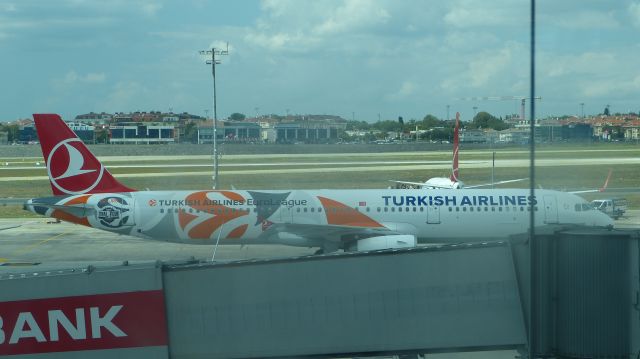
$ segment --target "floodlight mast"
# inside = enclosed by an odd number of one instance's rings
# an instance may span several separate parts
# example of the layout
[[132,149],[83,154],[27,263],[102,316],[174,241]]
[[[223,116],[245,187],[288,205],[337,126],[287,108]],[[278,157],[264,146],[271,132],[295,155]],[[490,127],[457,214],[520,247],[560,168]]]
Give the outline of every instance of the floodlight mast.
[[[520,120],[525,121],[525,106],[526,100],[532,99],[531,97],[521,96],[487,96],[483,97],[467,97],[459,98],[459,100],[474,101],[497,100],[497,101],[508,100],[520,100],[521,102],[520,116]],[[539,97],[533,97],[534,100],[542,100],[542,98],[538,96]]]
[[206,61],[206,65],[211,65],[212,69],[213,85],[213,158],[214,173],[212,177],[213,181],[213,189],[217,189],[218,185],[218,166],[219,154],[217,148],[217,115],[216,92],[216,72],[215,70],[216,64],[221,64],[221,60],[216,59],[216,55],[220,56],[229,54],[228,49],[228,42],[225,50],[216,49],[214,46],[209,50],[203,50],[198,52],[202,55],[210,55],[211,59]]

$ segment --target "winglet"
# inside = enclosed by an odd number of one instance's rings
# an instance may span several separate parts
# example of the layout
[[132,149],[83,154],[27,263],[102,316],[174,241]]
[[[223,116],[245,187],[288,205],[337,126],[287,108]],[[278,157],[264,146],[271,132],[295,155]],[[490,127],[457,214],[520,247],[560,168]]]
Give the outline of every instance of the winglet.
[[459,147],[459,116],[460,118],[459,112],[456,112],[456,122],[454,130],[454,138],[453,155],[452,170],[452,174],[449,179],[453,182],[459,182],[459,172],[458,159]]
[[612,169],[609,169],[609,172],[604,184],[599,190],[599,192],[603,192],[605,191],[607,187],[609,182],[612,175]]
[[73,195],[89,193],[130,192],[136,191],[119,183],[67,125],[58,114],[33,114],[34,120],[45,162],[47,167],[47,171],[52,189],[54,195]]

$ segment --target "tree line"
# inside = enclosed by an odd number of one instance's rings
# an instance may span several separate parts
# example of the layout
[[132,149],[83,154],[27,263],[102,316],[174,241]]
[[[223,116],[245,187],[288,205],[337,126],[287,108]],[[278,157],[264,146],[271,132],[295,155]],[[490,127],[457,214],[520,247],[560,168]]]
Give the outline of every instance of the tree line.
[[[420,136],[421,139],[427,139],[439,141],[452,140],[455,126],[455,120],[443,120],[429,113],[420,121],[413,119],[405,121],[400,116],[397,121],[387,120],[370,123],[363,121],[347,121],[347,125],[346,130],[350,131],[379,132],[381,137],[385,137],[389,132],[402,133],[408,133],[417,129],[423,131]],[[510,127],[502,118],[498,118],[487,112],[480,112],[476,114],[471,122],[461,122],[460,127],[464,129],[493,129],[499,131],[506,129]]]
[[8,142],[10,143],[18,141],[19,135],[19,126],[16,124],[4,124],[0,123],[0,132],[6,132],[8,135]]

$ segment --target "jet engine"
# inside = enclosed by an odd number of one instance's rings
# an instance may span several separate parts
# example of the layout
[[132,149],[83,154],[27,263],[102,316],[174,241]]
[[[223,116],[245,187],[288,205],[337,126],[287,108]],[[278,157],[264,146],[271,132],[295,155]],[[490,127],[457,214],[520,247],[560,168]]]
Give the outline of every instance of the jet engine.
[[299,235],[286,232],[278,232],[278,233],[270,237],[269,240],[272,243],[286,245],[290,246],[305,247],[319,247],[322,245],[322,241],[314,239],[307,238]]
[[364,251],[399,248],[411,248],[416,246],[416,237],[412,235],[385,235],[383,236],[376,236],[357,240],[354,246],[349,249],[357,251]]

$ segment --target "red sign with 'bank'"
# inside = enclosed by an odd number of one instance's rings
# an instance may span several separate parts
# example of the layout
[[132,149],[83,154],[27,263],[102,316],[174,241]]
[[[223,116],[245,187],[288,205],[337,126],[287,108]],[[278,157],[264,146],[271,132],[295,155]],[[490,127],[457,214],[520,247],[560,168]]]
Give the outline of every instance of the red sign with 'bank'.
[[155,346],[166,346],[168,342],[163,291],[159,290],[53,298],[4,302],[0,302],[0,355],[30,354],[39,353]]

